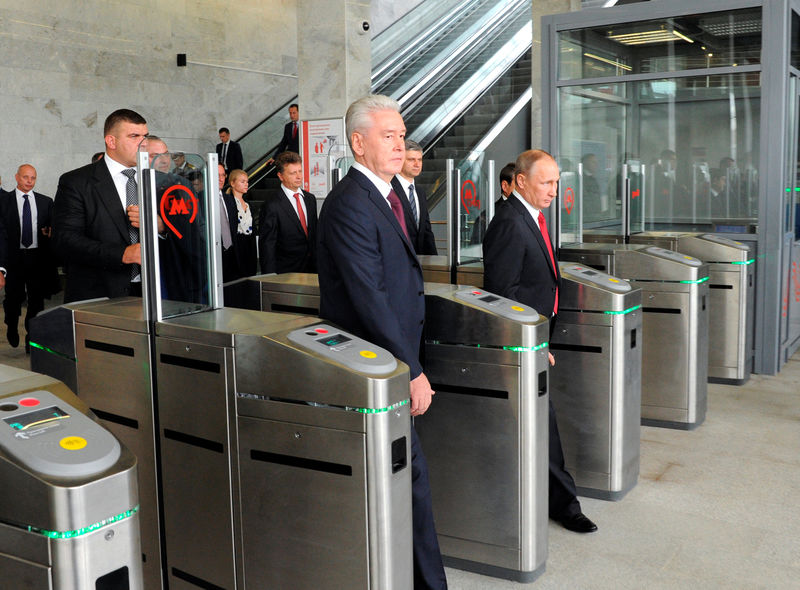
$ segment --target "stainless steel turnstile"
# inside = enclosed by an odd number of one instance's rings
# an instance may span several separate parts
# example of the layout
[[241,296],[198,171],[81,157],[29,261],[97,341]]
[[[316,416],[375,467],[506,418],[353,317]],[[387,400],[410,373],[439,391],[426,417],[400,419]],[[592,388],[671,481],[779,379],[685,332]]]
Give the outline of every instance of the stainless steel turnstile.
[[749,379],[753,360],[754,285],[755,267],[749,246],[741,242],[711,234],[667,232],[646,232],[631,235],[631,243],[651,244],[695,257],[704,261],[709,267],[709,350],[708,371],[709,381],[732,384],[743,384]]
[[558,254],[561,260],[581,263],[629,281],[631,286],[642,289],[642,424],[692,430],[704,422],[707,404],[709,285],[708,265],[693,257],[654,246],[587,243],[563,246]]
[[136,480],[136,459],[114,436],[87,415],[89,409],[61,383],[43,375],[0,365],[0,530],[0,587],[33,590],[143,590]]
[[144,318],[141,298],[130,297],[115,299],[101,299],[64,305],[34,318],[32,325],[32,366],[49,375],[75,381],[75,392],[100,420],[101,424],[113,433],[137,458],[138,495],[140,504],[141,552],[144,583],[148,589],[162,587],[162,569],[155,436],[155,412],[151,371],[151,353],[148,323]]
[[428,411],[414,422],[427,457],[435,518],[445,565],[524,582],[533,581],[544,571],[547,554],[548,426],[548,354],[549,321],[531,308],[481,290],[426,282],[425,373],[437,393]]
[[315,318],[225,308],[158,322],[156,344],[167,563],[169,586],[215,588],[353,588],[410,589],[413,585],[411,542],[411,503],[409,389],[408,369],[385,351]]
[[619,501],[638,482],[640,445],[642,344],[642,292],[625,281],[576,263],[560,262],[562,281],[559,293],[558,321],[550,342],[550,348],[556,359],[556,365],[550,368],[551,386],[550,395],[558,417],[558,424],[567,470],[572,474],[580,495]]

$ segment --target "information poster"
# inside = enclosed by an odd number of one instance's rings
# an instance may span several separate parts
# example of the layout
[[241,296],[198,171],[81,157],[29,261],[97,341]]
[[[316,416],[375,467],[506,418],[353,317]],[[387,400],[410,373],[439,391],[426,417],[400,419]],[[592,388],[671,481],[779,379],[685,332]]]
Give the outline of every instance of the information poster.
[[329,166],[329,156],[333,156],[334,161],[346,155],[348,150],[343,117],[328,119],[307,120],[301,121],[300,149],[303,162],[303,188],[315,195],[319,202],[325,198],[332,187]]

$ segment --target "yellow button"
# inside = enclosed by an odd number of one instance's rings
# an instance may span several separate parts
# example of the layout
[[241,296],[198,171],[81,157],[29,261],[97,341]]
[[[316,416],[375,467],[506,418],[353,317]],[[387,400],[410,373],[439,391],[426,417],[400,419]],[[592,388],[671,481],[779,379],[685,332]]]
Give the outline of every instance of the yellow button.
[[616,279],[612,278],[609,278],[609,282],[615,283],[619,283],[620,281]]
[[62,439],[59,444],[64,449],[73,451],[82,449],[86,447],[87,443],[86,439],[78,436],[70,436]]
[[521,312],[525,311],[523,307],[518,306],[514,305],[515,306],[511,306],[511,308],[512,310]]
[[364,350],[360,351],[360,356],[367,358],[376,358],[377,354],[369,350]]

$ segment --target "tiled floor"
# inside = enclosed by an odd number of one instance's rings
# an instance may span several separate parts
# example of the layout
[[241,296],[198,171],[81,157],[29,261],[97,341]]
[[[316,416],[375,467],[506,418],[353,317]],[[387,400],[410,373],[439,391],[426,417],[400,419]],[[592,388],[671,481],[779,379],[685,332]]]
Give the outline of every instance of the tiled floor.
[[[693,432],[643,427],[639,484],[619,503],[582,498],[583,510],[599,525],[599,532],[587,535],[573,534],[551,523],[549,531],[549,553],[545,573],[534,584],[524,585],[451,569],[446,570],[451,590],[496,590],[527,587],[540,589],[765,588],[800,588],[800,351],[785,365],[778,377],[755,375],[742,387],[710,384],[706,423]],[[6,343],[4,326],[0,339],[0,363],[30,369],[23,345],[14,350]]]

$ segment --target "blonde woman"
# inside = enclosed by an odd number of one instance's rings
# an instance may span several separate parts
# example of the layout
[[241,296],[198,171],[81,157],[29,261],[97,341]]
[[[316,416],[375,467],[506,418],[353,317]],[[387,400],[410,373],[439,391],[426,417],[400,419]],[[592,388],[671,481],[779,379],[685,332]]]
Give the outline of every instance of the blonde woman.
[[229,187],[225,196],[225,200],[232,231],[232,246],[228,249],[223,251],[223,280],[227,282],[257,274],[257,261],[256,236],[253,230],[253,219],[251,207],[245,198],[248,188],[248,174],[239,168],[230,172],[228,177]]

